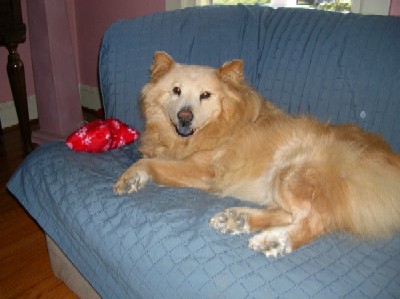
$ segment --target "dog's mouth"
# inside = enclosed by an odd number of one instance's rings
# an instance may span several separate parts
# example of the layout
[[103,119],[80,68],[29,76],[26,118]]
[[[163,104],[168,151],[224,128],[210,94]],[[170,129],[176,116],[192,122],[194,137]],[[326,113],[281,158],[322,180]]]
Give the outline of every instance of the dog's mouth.
[[176,126],[175,127],[176,131],[179,136],[184,137],[188,137],[194,134],[195,131],[196,130],[190,127]]
[[178,124],[175,125],[175,128],[178,135],[182,137],[188,137],[194,134],[195,130],[192,125],[194,117],[194,115],[190,107],[183,107],[177,114]]

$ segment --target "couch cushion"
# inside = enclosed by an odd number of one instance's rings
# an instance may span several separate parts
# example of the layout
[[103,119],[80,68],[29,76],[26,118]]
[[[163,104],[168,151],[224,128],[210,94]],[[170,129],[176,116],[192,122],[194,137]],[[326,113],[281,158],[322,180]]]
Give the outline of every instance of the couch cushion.
[[7,186],[44,230],[58,245],[80,272],[104,298],[263,298],[267,297],[304,298],[367,298],[374,297],[385,298],[398,297],[400,288],[400,236],[374,242],[363,242],[342,234],[327,236],[284,257],[278,258],[268,258],[247,248],[248,236],[225,236],[207,226],[210,217],[225,208],[244,204],[232,199],[220,199],[198,190],[165,188],[150,184],[137,193],[125,196],[114,196],[112,187],[120,173],[138,157],[135,144],[120,149],[99,154],[93,154],[71,151],[61,142],[43,145],[32,153],[14,175]]
[[238,6],[193,8],[151,15],[129,20],[120,21],[111,26],[104,35],[100,58],[100,81],[105,109],[107,117],[116,117],[138,129],[143,129],[143,122],[137,105],[141,88],[148,80],[154,51],[162,50],[171,54],[177,62],[210,65],[216,67],[228,60],[240,58],[245,61],[245,78],[262,94],[290,113],[306,113],[332,123],[355,123],[367,130],[380,133],[389,141],[396,151],[400,151],[400,140],[397,135],[400,130],[400,67],[400,17],[365,16],[299,9],[275,9],[259,6]]

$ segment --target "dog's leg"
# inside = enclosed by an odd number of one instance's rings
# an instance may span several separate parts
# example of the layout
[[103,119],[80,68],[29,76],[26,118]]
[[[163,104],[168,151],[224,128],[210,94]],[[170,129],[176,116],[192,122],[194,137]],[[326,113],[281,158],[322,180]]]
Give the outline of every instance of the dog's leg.
[[288,212],[280,208],[272,209],[254,209],[242,207],[235,208],[230,208],[220,213],[218,213],[210,219],[209,225],[223,233],[234,234],[250,233],[256,231],[258,231],[273,226],[283,226],[292,223],[292,215]]
[[261,230],[263,231],[250,239],[249,244],[250,249],[263,253],[267,256],[273,256],[275,257],[289,253],[294,249],[303,245],[322,235],[325,231],[321,218],[317,215],[302,215],[295,219],[292,214],[280,208],[272,209],[260,209],[240,208],[231,208],[215,215],[209,222],[210,226],[220,231],[220,232],[234,235],[237,234],[249,233]]
[[276,257],[282,255],[292,252],[292,250],[302,246],[308,243],[326,233],[325,227],[322,219],[319,214],[310,213],[310,214],[302,216],[296,219],[289,225],[283,226],[272,227],[261,232],[249,240],[249,248],[256,251],[264,253],[267,257],[272,256]]
[[190,157],[190,158],[182,160],[142,159],[135,163],[123,173],[114,186],[114,191],[116,194],[120,194],[136,192],[144,186],[148,180],[152,180],[158,184],[166,186],[199,188],[207,191],[210,187],[210,182],[214,174],[214,173],[205,161],[206,158],[200,159],[200,157]]
[[[335,176],[322,176],[318,170],[309,166],[298,165],[289,165],[277,171],[273,181],[273,185],[275,192],[275,202],[285,210],[290,212],[294,220],[289,225],[281,225],[277,223],[259,233],[249,240],[249,247],[253,250],[261,252],[268,256],[274,256],[283,255],[319,237],[325,233],[335,229],[332,217],[331,206],[333,200],[329,197],[333,195],[329,186],[335,182],[339,187],[340,183]],[[341,196],[336,191],[335,196]]]
[[[274,181],[275,198],[275,202],[280,208],[273,210],[266,210],[265,214],[259,213],[259,219],[253,216],[257,213],[247,212],[244,217],[248,225],[243,228],[254,227],[248,231],[256,230],[254,228],[262,229],[262,232],[256,235],[249,240],[249,247],[253,250],[264,253],[267,256],[274,256],[283,255],[292,252],[292,250],[301,246],[319,237],[333,228],[330,210],[326,203],[333,202],[326,199],[327,193],[323,191],[326,190],[318,176],[318,172],[311,168],[288,167],[279,172]],[[223,221],[219,221],[221,227]],[[226,221],[229,225],[232,221]]]
[[130,166],[118,179],[114,186],[114,192],[119,195],[136,192],[140,189],[146,184],[149,179],[149,175],[148,175],[147,171],[142,162],[144,160],[139,160],[139,161]]

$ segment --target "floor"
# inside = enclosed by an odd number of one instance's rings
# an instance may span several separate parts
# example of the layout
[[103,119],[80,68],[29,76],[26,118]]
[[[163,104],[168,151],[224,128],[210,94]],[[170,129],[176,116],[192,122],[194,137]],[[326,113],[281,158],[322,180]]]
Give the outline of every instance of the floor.
[[25,157],[19,132],[18,127],[4,129],[2,134],[0,134],[0,298],[77,298],[68,288],[63,282],[55,277],[52,272],[48,256],[44,233],[32,218],[31,219],[18,202],[7,190],[5,185],[12,174]]

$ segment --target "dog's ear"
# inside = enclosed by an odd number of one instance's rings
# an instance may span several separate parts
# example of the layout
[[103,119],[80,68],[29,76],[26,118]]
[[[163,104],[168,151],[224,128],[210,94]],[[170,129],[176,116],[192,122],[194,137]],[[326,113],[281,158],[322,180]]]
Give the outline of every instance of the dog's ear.
[[153,63],[150,69],[151,73],[151,82],[155,82],[169,71],[175,63],[171,56],[170,56],[166,53],[161,51],[157,51],[156,53],[155,51]]
[[225,63],[218,69],[218,76],[223,82],[238,83],[242,82],[243,80],[243,61],[241,60],[233,60]]

